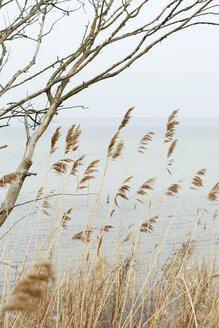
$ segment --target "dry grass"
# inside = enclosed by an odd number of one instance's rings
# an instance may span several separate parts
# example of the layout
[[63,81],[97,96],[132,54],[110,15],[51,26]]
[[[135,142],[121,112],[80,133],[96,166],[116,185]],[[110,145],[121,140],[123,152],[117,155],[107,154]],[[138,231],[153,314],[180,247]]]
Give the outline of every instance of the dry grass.
[[[104,260],[100,256],[93,265],[87,263],[77,276],[72,276],[69,280],[57,285],[53,284],[45,289],[42,285],[48,286],[50,274],[30,274],[18,283],[13,292],[14,296],[5,307],[4,311],[11,311],[8,319],[9,327],[85,327],[163,327],[179,328],[196,327],[217,327],[219,318],[218,289],[218,276],[212,263],[203,263],[198,266],[189,267],[189,259],[191,255],[189,248],[189,243],[182,245],[162,270],[149,279],[136,284],[136,274],[131,267],[132,257],[123,260],[113,270],[108,268]],[[131,280],[128,278],[131,270]]]
[[[135,176],[123,177],[114,193],[104,198],[104,204],[108,208],[104,219],[98,226],[97,219],[104,179],[107,173],[105,169],[99,190],[83,230],[77,231],[73,225],[73,218],[78,204],[75,200],[64,210],[65,193],[63,193],[61,207],[58,207],[58,201],[52,205],[45,194],[39,210],[42,216],[47,208],[57,220],[58,213],[58,224],[53,231],[54,223],[51,218],[51,230],[43,243],[36,247],[31,261],[23,261],[17,273],[17,279],[12,287],[9,285],[10,267],[13,262],[13,257],[7,264],[5,271],[5,284],[2,289],[0,327],[13,328],[80,328],[196,328],[215,328],[219,326],[219,275],[214,258],[196,259],[194,237],[204,205],[197,209],[193,229],[163,262],[162,255],[168,232],[171,228],[171,222],[176,219],[177,210],[168,218],[168,225],[164,230],[162,241],[157,239],[157,230],[160,223],[160,210],[156,216],[151,215],[152,199],[151,194],[155,188],[156,176],[143,180],[137,191],[130,186]],[[89,194],[89,184],[96,177],[99,160],[92,160],[80,174],[80,169],[85,156],[80,155],[75,159],[79,144],[80,128],[73,124],[67,133],[64,153],[69,156],[56,161],[51,167],[50,172],[58,173],[59,178],[75,179],[75,193],[85,188]],[[143,207],[141,218],[135,217],[135,224],[119,228],[110,222],[123,205],[136,203]],[[109,144],[106,156],[106,165],[109,170],[111,160],[116,160],[123,152],[123,142],[118,141],[120,131],[128,124],[133,107],[127,112]],[[163,144],[170,142],[165,155],[167,172],[177,141],[174,137],[175,133],[177,110],[169,116]],[[183,186],[178,182],[163,187],[161,201],[165,193],[178,201],[177,209],[182,200],[180,193]],[[198,189],[204,185],[202,179],[206,172],[206,168],[198,170],[187,189]],[[136,149],[136,154],[146,152],[148,143],[152,141],[153,132],[150,131],[142,137]],[[63,250],[69,253],[65,265],[59,255],[61,240],[70,234],[69,249]],[[216,204],[219,192],[219,183],[216,183],[206,196],[206,200]],[[50,155],[56,153],[56,145],[60,136],[60,128],[58,128],[52,137]],[[112,233],[114,233],[114,242],[110,258],[107,254],[107,242],[111,240]],[[33,207],[37,204],[43,195],[45,186],[39,189]],[[141,250],[141,235],[146,244],[143,254]],[[74,255],[80,252],[80,259],[73,264]],[[36,233],[40,236],[40,226],[37,226]],[[213,223],[217,215],[217,210],[214,210]],[[150,254],[148,244],[154,245]],[[24,251],[24,259],[28,252],[27,247]],[[4,178],[5,185],[10,179]],[[53,216],[47,212],[47,216]],[[73,242],[73,254],[71,252]]]

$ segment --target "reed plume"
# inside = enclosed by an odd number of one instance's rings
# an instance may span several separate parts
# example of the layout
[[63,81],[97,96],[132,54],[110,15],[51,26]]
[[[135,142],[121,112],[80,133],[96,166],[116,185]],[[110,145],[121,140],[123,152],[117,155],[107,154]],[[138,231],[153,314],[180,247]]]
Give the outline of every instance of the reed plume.
[[173,139],[173,137],[175,133],[175,128],[177,124],[178,126],[179,122],[174,118],[176,118],[178,111],[179,110],[174,110],[170,116],[168,117],[168,121],[166,125],[166,131],[164,141],[166,143],[171,142]]
[[74,175],[75,176],[80,165],[81,167],[82,163],[82,162],[85,157],[85,155],[80,156],[77,160],[75,160],[70,172],[70,175]]
[[152,233],[154,229],[153,225],[155,224],[157,219],[158,219],[158,216],[153,216],[155,217],[150,218],[146,221],[144,222],[140,225],[140,229],[138,229],[142,232],[147,233]]
[[118,158],[121,154],[124,148],[124,141],[122,140],[120,141],[119,141],[114,152],[112,154],[112,159],[114,159]]
[[60,136],[61,136],[60,132],[61,126],[57,128],[51,139],[50,154],[54,153],[55,152],[57,148],[55,147]]
[[168,149],[167,156],[167,158],[168,160],[166,169],[169,174],[172,175],[171,169],[170,168],[173,164],[174,163],[174,159],[172,158],[170,158],[173,153],[174,150],[176,146],[178,140],[176,139],[174,140],[173,140]]
[[125,243],[129,241],[132,236],[132,233],[128,233],[126,237],[122,240],[122,243]]
[[219,182],[217,182],[211,190],[208,195],[208,199],[211,201],[217,201],[218,197],[217,197],[219,193]]
[[83,186],[81,185],[83,184],[87,181],[93,179],[95,179],[95,176],[93,174],[94,172],[98,172],[97,171],[96,167],[100,160],[95,160],[91,162],[86,169],[81,180],[80,181],[78,185],[80,190],[81,189],[85,187]]
[[193,185],[189,188],[191,189],[196,190],[198,189],[196,188],[203,187],[203,181],[201,177],[202,175],[203,177],[206,173],[206,168],[201,168],[203,169],[198,170],[195,176],[193,177],[192,182],[191,184]]
[[37,192],[36,199],[37,200],[39,200],[43,195],[43,191],[44,191],[43,187],[40,187]]
[[131,187],[126,183],[129,182],[132,178],[134,176],[131,176],[129,177],[123,181],[122,185],[121,186],[116,194],[115,199],[114,197],[114,202],[117,207],[119,207],[117,200],[118,197],[120,197],[124,199],[128,200],[128,198],[126,194],[126,192],[130,191]]
[[45,199],[44,198],[42,205],[43,208],[51,208],[52,207],[50,203]]
[[176,183],[172,184],[167,188],[167,190],[166,195],[171,196],[173,196],[177,194],[180,188],[180,185]]
[[113,152],[113,149],[115,146],[121,130],[122,129],[127,125],[131,117],[130,115],[134,107],[132,107],[127,111],[122,120],[121,124],[120,124],[118,129],[114,136],[112,138],[109,144],[108,148],[107,157],[111,157],[111,155],[114,159],[120,156],[122,149],[123,151],[124,145],[123,141],[120,141],[117,146],[115,150]]
[[21,177],[21,173],[17,172],[18,173],[11,173],[3,176],[0,180],[0,187],[4,187],[8,184],[10,184],[14,182],[20,175]]
[[1,146],[0,145],[0,149],[3,149],[8,147],[8,145],[6,144]]
[[111,157],[113,152],[113,148],[116,143],[117,140],[119,135],[119,131],[118,130],[112,138],[108,147],[108,150],[107,157]]
[[135,107],[133,107],[129,109],[124,116],[124,117],[118,129],[119,131],[127,125],[131,117],[131,115],[130,115],[134,108]]
[[154,132],[150,131],[144,135],[141,139],[139,143],[137,151],[140,153],[144,153],[145,150],[147,150],[147,147],[149,143],[150,142],[152,141],[152,137],[154,134]]
[[65,140],[66,141],[65,146],[65,154],[69,152],[71,145],[72,137],[74,132],[75,124],[73,124],[68,130]]
[[202,176],[206,174],[207,169],[205,168],[200,169],[197,173],[197,175]]
[[103,231],[108,232],[112,229],[115,228],[111,225],[105,225],[99,230]]
[[85,243],[86,243],[90,242],[90,236],[93,231],[93,229],[87,229],[82,231],[81,231],[73,236],[72,239],[80,240]]
[[52,165],[52,169],[59,175],[65,174],[67,170],[68,164],[72,162],[72,159],[66,158],[62,159],[61,159],[57,162]]
[[40,263],[35,265],[36,272],[28,275],[24,278],[17,282],[14,289],[12,294],[13,296],[9,303],[5,306],[4,311],[31,311],[35,310],[36,306],[35,299],[41,300],[46,295],[47,287],[49,280],[54,281],[54,275],[51,263],[44,263]]
[[68,221],[72,220],[71,219],[69,216],[70,212],[71,214],[72,208],[71,208],[67,210],[63,215],[61,219],[61,226],[65,229],[67,229],[67,225]]
[[168,157],[169,159],[172,154],[176,146],[178,139],[175,139],[171,144],[169,147],[167,155],[167,159]]
[[153,190],[153,186],[156,179],[157,178],[151,178],[149,179],[143,183],[137,191],[136,194],[141,195],[145,195],[147,194],[146,190]]
[[80,125],[76,126],[74,123],[69,129],[66,136],[65,153],[66,154],[70,151],[76,151],[78,148],[79,137],[81,134]]
[[44,199],[42,203],[42,209],[44,210],[42,210],[45,215],[50,216],[49,212],[47,210],[48,208],[52,208],[51,204],[45,199]]

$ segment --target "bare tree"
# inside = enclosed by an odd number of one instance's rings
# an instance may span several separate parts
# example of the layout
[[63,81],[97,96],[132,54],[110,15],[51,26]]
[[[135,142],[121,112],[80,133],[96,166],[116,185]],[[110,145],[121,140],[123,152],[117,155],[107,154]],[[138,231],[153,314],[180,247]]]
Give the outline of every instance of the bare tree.
[[[26,148],[20,164],[16,170],[18,177],[10,186],[0,209],[0,226],[4,223],[14,206],[26,176],[31,175],[29,171],[32,164],[32,158],[36,144],[49,125],[53,118],[62,108],[65,101],[90,86],[100,81],[116,76],[129,67],[138,59],[146,54],[155,46],[173,34],[196,25],[219,25],[217,18],[219,11],[219,0],[175,0],[156,3],[156,10],[152,10],[154,17],[147,13],[154,5],[154,0],[27,0],[23,1],[15,0],[0,0],[0,20],[1,24],[0,39],[1,50],[0,57],[0,68],[1,74],[7,72],[7,68],[10,63],[10,47],[15,43],[26,41],[27,46],[35,44],[31,59],[4,82],[0,83],[0,96],[11,101],[7,103],[0,110],[1,127],[9,126],[12,119],[18,117],[23,119],[27,138]],[[65,20],[67,15],[73,18],[83,13],[89,22],[85,25],[79,44],[75,45],[75,49],[65,57],[56,59],[44,67],[37,61],[42,45],[46,42],[46,38],[54,33],[54,26],[60,19]],[[92,63],[100,60],[102,53],[107,53],[113,45],[119,44],[128,39],[131,44],[126,54],[117,47],[117,58],[113,64],[106,60],[104,64],[105,68],[99,72],[93,71],[93,77],[76,85],[71,82],[72,77],[79,76],[89,68]],[[40,87],[33,92],[29,92],[30,83],[41,78]],[[11,99],[13,94],[17,89],[21,95],[20,99]],[[36,105],[36,100],[45,106],[40,107]],[[33,37],[33,33],[38,28],[37,37]],[[57,48],[60,41],[56,40]]]

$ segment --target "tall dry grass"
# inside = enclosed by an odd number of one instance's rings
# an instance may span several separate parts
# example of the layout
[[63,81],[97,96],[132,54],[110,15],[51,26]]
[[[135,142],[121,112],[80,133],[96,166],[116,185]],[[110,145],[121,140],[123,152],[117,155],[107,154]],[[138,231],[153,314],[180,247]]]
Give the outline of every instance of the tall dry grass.
[[[93,160],[83,169],[83,163],[85,156],[80,154],[79,148],[80,126],[72,125],[67,133],[64,148],[64,157],[54,162],[52,157],[55,152],[61,135],[58,127],[51,139],[49,169],[45,176],[44,182],[31,205],[31,209],[38,204],[39,218],[32,230],[36,234],[34,251],[28,260],[29,243],[23,250],[23,258],[20,264],[14,282],[11,276],[12,266],[20,236],[24,234],[25,226],[31,211],[26,216],[13,250],[7,263],[1,263],[4,270],[4,284],[1,291],[1,308],[0,327],[21,328],[77,327],[86,328],[126,328],[130,327],[171,328],[215,328],[219,326],[219,316],[218,287],[219,275],[214,257],[197,259],[194,238],[204,206],[200,205],[194,218],[193,230],[189,231],[171,254],[163,260],[163,250],[172,224],[176,218],[184,196],[179,194],[181,188],[198,190],[203,184],[203,177],[206,173],[205,167],[198,170],[188,187],[181,187],[181,181],[165,186],[165,176],[172,173],[173,156],[176,145],[175,130],[178,123],[176,110],[169,116],[160,153],[155,168],[154,175],[141,183],[137,190],[132,192],[131,183],[134,177],[123,175],[114,193],[107,195],[106,202],[107,209],[104,219],[100,222],[98,215],[108,172],[113,162],[121,156],[125,143],[120,139],[121,131],[129,122],[133,108],[127,112],[108,146],[103,174],[94,201],[87,214],[87,219],[83,230],[77,231],[71,222],[77,207],[77,195],[83,190],[85,197],[84,207],[88,208],[87,204],[89,196],[90,185],[98,173],[99,160]],[[138,204],[142,207],[141,216],[136,218],[134,225],[118,228],[113,240],[110,234],[116,227],[111,223],[111,219],[123,204],[132,202],[135,208]],[[166,163],[157,216],[151,216],[151,193],[154,189],[162,153],[166,154]],[[160,223],[161,207],[164,195],[174,197],[178,195],[176,208],[169,217],[161,241],[157,237],[157,227]],[[144,154],[152,141],[154,133],[150,131],[141,138],[132,159],[139,153]],[[48,176],[52,171],[59,176],[59,184],[55,193],[47,194],[46,187]],[[206,195],[206,202],[217,203],[219,191],[218,181]],[[50,217],[50,228],[45,238],[40,238],[42,215]],[[74,196],[66,209],[67,186],[72,176],[75,180]],[[12,173],[0,179],[0,187],[4,187],[16,179],[16,175]],[[71,235],[68,247],[63,250],[66,256],[64,261],[61,249],[65,231]],[[144,252],[141,251],[141,239],[142,233],[146,242]],[[109,254],[107,250],[110,240],[113,247]],[[7,243],[6,236],[14,231],[9,229],[3,240]],[[73,261],[77,253],[81,253],[79,259]],[[52,205],[50,200],[53,196],[56,200]],[[216,219],[215,211],[212,221]],[[65,184],[61,190],[63,179]]]

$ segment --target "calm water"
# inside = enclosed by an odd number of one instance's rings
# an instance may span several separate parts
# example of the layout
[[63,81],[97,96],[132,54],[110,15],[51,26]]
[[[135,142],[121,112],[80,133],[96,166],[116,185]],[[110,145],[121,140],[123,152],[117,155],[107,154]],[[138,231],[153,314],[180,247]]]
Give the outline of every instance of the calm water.
[[[212,220],[214,212],[218,209],[219,202],[213,203],[207,200],[207,194],[219,178],[219,120],[208,120],[196,122],[187,120],[182,122],[176,132],[178,143],[173,155],[174,162],[171,168],[172,175],[165,174],[167,144],[164,149],[160,158],[165,127],[164,122],[140,120],[131,122],[122,132],[120,139],[124,139],[125,147],[122,156],[114,161],[109,168],[98,205],[94,212],[90,227],[95,227],[94,233],[95,238],[103,225],[106,217],[115,208],[114,214],[108,218],[107,224],[113,226],[112,230],[104,233],[107,244],[106,251],[109,258],[113,256],[115,242],[119,232],[122,241],[132,231],[137,229],[139,222],[147,220],[150,211],[151,217],[159,215],[157,222],[154,226],[154,233],[148,239],[146,234],[141,233],[139,259],[145,258],[145,254],[150,254],[154,249],[158,250],[165,235],[165,241],[162,254],[164,258],[168,257],[183,240],[188,232],[192,233],[197,222],[197,209],[202,208],[200,219],[194,237],[200,254],[205,254],[209,248],[210,241],[212,241],[214,252],[218,253],[219,228],[218,219]],[[60,179],[58,175],[48,169],[52,163],[64,157],[64,140],[68,125],[62,126],[62,137],[59,141],[56,152],[49,161],[50,138],[56,127],[55,123],[44,136],[37,146],[31,171],[37,173],[36,177],[27,178],[17,203],[22,203],[34,198],[38,189],[43,185],[45,195],[66,192],[66,197],[51,197],[47,199],[51,206],[43,210],[40,201],[31,207],[31,204],[16,207],[1,230],[0,239],[2,252],[0,261],[6,263],[11,262],[15,267],[19,265],[24,257],[27,262],[31,261],[34,252],[40,249],[40,244],[45,243],[44,248],[38,254],[38,259],[43,258],[46,252],[49,232],[54,237],[58,231],[61,217],[66,210],[73,208],[70,215],[71,219],[54,246],[53,252],[57,252],[57,258],[63,265],[70,254],[74,263],[78,261],[82,247],[76,240],[72,240],[72,236],[84,229],[86,223],[90,217],[103,174],[108,144],[119,123],[82,121],[82,134],[80,140],[79,155],[87,154],[83,164],[80,168],[80,177],[91,160],[100,159],[96,179],[91,181],[89,185],[89,196],[83,195],[87,193],[87,189],[82,189],[77,196],[73,196],[77,179],[73,177]],[[1,144],[7,143],[9,147],[1,151],[0,176],[14,171],[21,158],[24,147],[24,132],[22,128],[17,127],[10,131],[8,130],[1,131]],[[156,167],[158,167],[157,179],[150,196],[150,206],[144,210],[144,205],[136,200],[136,192],[141,185],[155,174]],[[121,182],[129,176],[133,176],[129,183],[131,190],[127,194],[129,201],[118,198],[119,208],[112,204],[113,197]],[[135,150],[141,137],[147,132],[152,130],[156,133],[145,154],[138,154]],[[200,168],[207,168],[207,175],[203,177],[204,187],[196,191],[189,189],[193,177]],[[180,182],[181,186],[179,194],[173,197],[166,196],[165,191],[168,185]],[[20,220],[4,238],[3,236],[17,220]],[[129,244],[123,243],[121,249],[127,250]],[[2,200],[6,191],[2,189],[0,193]],[[11,275],[16,275],[16,269],[11,268]],[[106,195],[110,195],[108,205]],[[4,279],[4,270],[0,280]],[[74,154],[73,159],[77,158],[78,154]],[[169,217],[176,212],[174,218]],[[140,198],[146,200],[146,196]]]

